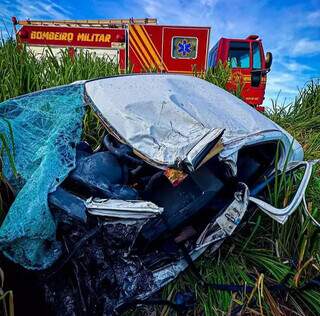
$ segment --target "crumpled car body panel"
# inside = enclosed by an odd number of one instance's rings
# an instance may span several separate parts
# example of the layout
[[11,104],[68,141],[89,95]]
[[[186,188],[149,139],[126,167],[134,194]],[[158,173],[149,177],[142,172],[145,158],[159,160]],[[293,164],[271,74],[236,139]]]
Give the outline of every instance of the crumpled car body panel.
[[[224,147],[220,155],[221,159],[232,161],[235,163],[234,154],[242,147],[249,144],[274,140],[280,140],[283,145],[284,152],[282,156],[286,156],[292,142],[293,152],[291,160],[303,160],[303,152],[301,146],[284,130],[275,123],[236,97],[222,89],[204,80],[191,76],[181,75],[143,74],[108,78],[89,81],[85,83],[85,90],[93,107],[110,130],[123,141],[153,162],[159,167],[174,165],[177,160],[194,160],[196,153],[188,157],[189,152],[209,133],[213,135],[207,139],[207,143],[219,135],[223,130],[222,141]],[[284,161],[279,161],[280,168],[284,165]]]

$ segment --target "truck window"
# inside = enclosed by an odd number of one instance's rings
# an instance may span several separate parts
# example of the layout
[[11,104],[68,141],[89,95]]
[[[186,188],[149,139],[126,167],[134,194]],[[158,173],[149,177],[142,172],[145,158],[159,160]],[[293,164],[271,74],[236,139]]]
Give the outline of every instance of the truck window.
[[261,69],[261,56],[259,44],[257,42],[253,42],[252,44],[253,56],[253,69]]
[[211,50],[209,54],[209,68],[212,68],[216,66],[217,60],[218,44],[218,42]]
[[171,57],[175,59],[196,59],[197,57],[198,39],[195,37],[173,37],[172,40],[172,52]]
[[228,61],[231,67],[234,68],[249,68],[250,64],[250,47],[248,42],[238,42],[232,41],[234,42],[230,42],[229,47]]

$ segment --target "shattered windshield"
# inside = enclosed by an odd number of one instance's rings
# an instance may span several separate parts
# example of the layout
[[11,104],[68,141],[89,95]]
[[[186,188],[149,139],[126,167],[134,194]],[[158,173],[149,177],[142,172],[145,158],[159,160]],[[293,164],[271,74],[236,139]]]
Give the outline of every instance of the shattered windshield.
[[[49,209],[47,201],[48,193],[55,190],[74,166],[75,154],[75,144],[80,141],[82,121],[84,112],[83,93],[83,84],[74,84],[41,91],[3,102],[0,107],[0,115],[10,122],[14,138],[15,162],[19,177],[15,178],[9,165],[9,161],[5,161],[4,169],[5,175],[19,193],[0,230],[0,239],[2,243],[2,249],[10,257],[27,267],[48,267],[60,254],[60,247],[55,243],[49,243],[44,248],[44,241],[54,241],[56,227]],[[1,120],[1,130],[8,133],[7,124]]]

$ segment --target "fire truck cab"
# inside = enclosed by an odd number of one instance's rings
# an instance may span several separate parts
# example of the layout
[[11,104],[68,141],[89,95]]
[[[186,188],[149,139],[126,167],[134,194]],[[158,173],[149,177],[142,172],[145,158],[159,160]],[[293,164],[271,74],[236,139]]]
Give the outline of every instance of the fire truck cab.
[[236,90],[240,84],[241,92],[241,96],[245,102],[257,108],[258,110],[262,111],[265,109],[260,105],[263,103],[266,85],[267,74],[270,70],[272,62],[272,54],[268,51],[265,57],[261,39],[256,35],[251,35],[244,39],[233,39],[221,38],[209,52],[208,68],[214,68],[220,60],[223,63],[228,63],[231,68],[232,74],[230,80],[227,85],[227,90]]

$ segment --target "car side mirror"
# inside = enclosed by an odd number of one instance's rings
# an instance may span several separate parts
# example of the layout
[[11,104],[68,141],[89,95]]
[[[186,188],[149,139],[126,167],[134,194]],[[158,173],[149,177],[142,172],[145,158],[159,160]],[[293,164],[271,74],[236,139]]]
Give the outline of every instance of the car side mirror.
[[265,65],[266,69],[270,70],[272,64],[273,58],[273,56],[271,52],[267,52],[266,54],[265,61]]

